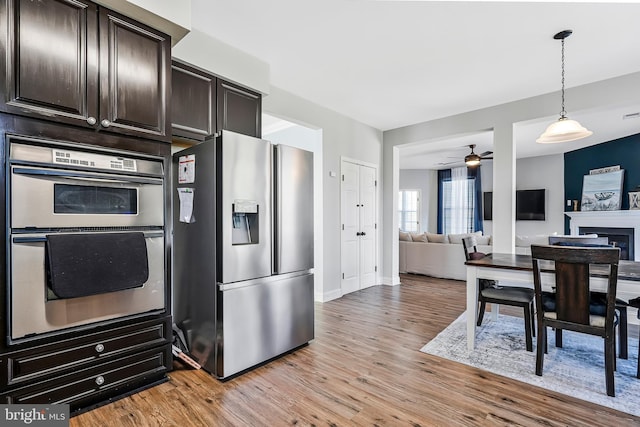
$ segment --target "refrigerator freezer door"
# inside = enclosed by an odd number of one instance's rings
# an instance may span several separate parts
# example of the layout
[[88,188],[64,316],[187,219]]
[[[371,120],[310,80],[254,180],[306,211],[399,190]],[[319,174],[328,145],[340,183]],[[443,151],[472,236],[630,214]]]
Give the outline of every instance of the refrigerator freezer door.
[[[313,274],[305,273],[266,278],[263,282],[254,280],[248,285],[234,284],[230,289],[218,291],[222,307],[222,339],[218,343],[216,368],[215,372],[218,377],[225,378],[307,343],[314,338]],[[223,290],[226,285],[219,285]]]
[[278,274],[313,269],[314,261],[313,184],[313,153],[305,150],[283,145],[274,146],[275,182],[275,200],[276,208],[274,254],[274,273]]
[[219,233],[218,262],[221,268],[218,272],[217,282],[228,283],[269,276],[272,271],[271,156],[271,144],[267,141],[227,131],[223,131],[217,145],[218,190],[218,201],[217,208]]

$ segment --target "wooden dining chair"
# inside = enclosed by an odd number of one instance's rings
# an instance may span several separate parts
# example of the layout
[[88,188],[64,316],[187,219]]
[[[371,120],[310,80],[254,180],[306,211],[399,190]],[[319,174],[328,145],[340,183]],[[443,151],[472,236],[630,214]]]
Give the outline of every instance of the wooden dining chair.
[[[480,308],[477,321],[477,326],[481,326],[487,303],[512,306],[522,307],[524,311],[525,335],[525,343],[527,351],[533,351],[532,346],[532,335],[535,336],[534,326],[534,290],[530,288],[505,286],[504,287],[498,286],[496,281],[485,279],[479,279],[479,284],[478,301],[480,304]],[[477,251],[477,244],[474,236],[470,236],[462,239],[463,246],[466,260],[481,259],[485,254]]]
[[[614,378],[615,362],[615,302],[620,248],[606,247],[607,248],[533,245],[531,247],[538,328],[536,359],[536,375],[542,376],[544,356],[546,345],[546,328],[549,327],[604,337],[605,373],[607,395],[615,396]],[[608,265],[605,313],[601,315],[591,314],[590,307],[591,294],[590,285],[590,268],[592,264]],[[541,268],[540,260],[553,261],[554,265],[549,267],[555,269],[555,298],[553,311],[545,309],[542,299]]]
[[[598,236],[600,237],[574,236],[549,236],[549,245],[568,246],[598,247],[610,246],[608,237]],[[618,354],[621,359],[628,359],[628,332],[627,309],[628,303],[622,299],[616,298],[616,310],[619,316],[618,329],[618,345],[619,349]],[[605,310],[604,304],[605,296],[601,293],[593,293],[591,300],[591,310],[592,314],[603,314]],[[556,329],[556,347],[562,347],[562,329]]]

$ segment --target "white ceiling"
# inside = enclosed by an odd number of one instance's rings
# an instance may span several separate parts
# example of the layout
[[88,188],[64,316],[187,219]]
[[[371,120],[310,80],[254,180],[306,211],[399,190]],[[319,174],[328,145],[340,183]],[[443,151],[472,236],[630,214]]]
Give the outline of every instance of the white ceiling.
[[[575,32],[566,42],[566,88],[640,71],[640,2],[502,2],[327,0],[192,0],[193,26],[270,64],[272,85],[382,130],[386,130],[556,91],[560,85],[560,43],[551,37],[560,30],[571,29]],[[587,143],[592,144],[640,132],[640,119],[621,120],[622,115],[640,111],[640,92],[638,105],[624,105],[607,112],[572,113],[569,98],[566,105],[570,118],[579,120],[595,133]],[[491,133],[447,139],[440,144],[428,144],[432,152],[421,157],[417,147],[401,150],[401,168],[437,167],[450,156],[468,153],[468,144],[479,144],[476,153],[491,150]],[[553,145],[518,144],[518,157],[547,154],[579,148],[584,143]],[[516,139],[533,141],[553,118],[542,118],[517,129]]]

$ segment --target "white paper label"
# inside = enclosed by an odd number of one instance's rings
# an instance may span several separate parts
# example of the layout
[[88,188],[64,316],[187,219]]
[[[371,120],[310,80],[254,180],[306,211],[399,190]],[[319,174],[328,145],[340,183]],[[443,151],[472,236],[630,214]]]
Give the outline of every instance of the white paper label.
[[187,223],[194,223],[195,219],[193,215],[194,189],[190,188],[177,188],[179,195],[180,206],[179,207],[179,218],[180,222]]
[[182,184],[195,183],[195,154],[184,156],[180,156],[179,159],[178,184]]

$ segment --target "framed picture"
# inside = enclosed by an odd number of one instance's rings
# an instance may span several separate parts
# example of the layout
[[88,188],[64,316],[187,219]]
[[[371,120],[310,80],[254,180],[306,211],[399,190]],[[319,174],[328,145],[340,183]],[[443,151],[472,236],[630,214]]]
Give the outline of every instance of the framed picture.
[[581,205],[582,211],[602,211],[619,210],[621,207],[624,170],[590,175],[585,175],[583,181],[583,187]]
[[633,192],[629,192],[629,209],[632,210],[640,210],[640,191],[637,191]]

